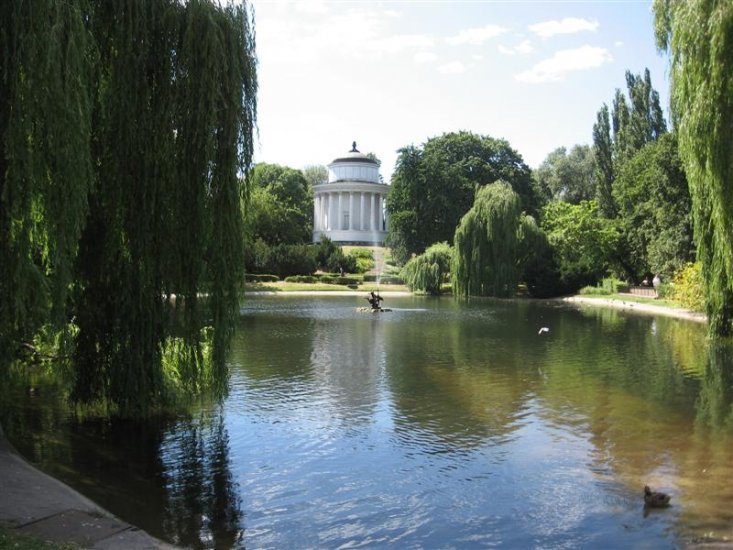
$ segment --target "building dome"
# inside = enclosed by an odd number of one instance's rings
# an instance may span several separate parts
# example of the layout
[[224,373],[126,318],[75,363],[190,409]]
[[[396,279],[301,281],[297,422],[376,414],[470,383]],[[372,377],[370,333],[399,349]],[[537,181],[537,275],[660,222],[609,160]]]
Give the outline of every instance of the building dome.
[[386,235],[387,223],[385,205],[388,186],[380,181],[379,172],[379,162],[360,152],[353,141],[351,150],[333,160],[328,166],[328,181],[314,186],[314,207],[313,242],[319,242],[322,236],[328,236],[333,242],[364,244],[382,244]]
[[377,161],[362,153],[356,148],[356,142],[352,142],[352,149],[347,153],[333,160],[331,164],[342,163],[361,162],[371,164],[378,166]]

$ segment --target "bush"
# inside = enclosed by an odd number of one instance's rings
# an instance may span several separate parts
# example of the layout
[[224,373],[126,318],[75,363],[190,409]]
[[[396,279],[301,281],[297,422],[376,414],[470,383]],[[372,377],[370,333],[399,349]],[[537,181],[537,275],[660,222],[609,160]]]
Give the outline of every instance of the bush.
[[448,280],[453,250],[446,242],[431,245],[424,253],[409,260],[402,270],[401,274],[411,291],[439,295],[441,291],[442,284]]
[[358,286],[361,280],[353,277],[345,277],[328,275],[324,275],[320,277],[320,282],[326,284],[340,285],[349,286],[351,285]]
[[598,286],[586,286],[580,289],[579,293],[582,295],[606,295],[617,294],[629,286],[623,281],[613,278],[604,278]]
[[267,274],[249,274],[249,273],[245,275],[245,282],[275,282],[279,281],[279,277],[277,275]]
[[294,276],[289,276],[285,278],[285,282],[292,283],[306,283],[311,284],[316,283],[320,280],[318,277],[311,275],[292,275]]
[[696,311],[705,311],[704,288],[700,262],[696,262],[688,264],[676,273],[673,278],[672,285],[671,298],[679,302],[686,308]]
[[311,275],[316,269],[315,251],[313,247],[308,245],[303,244],[301,245],[279,245],[272,247],[268,264],[269,270],[276,273],[282,278],[293,275]]

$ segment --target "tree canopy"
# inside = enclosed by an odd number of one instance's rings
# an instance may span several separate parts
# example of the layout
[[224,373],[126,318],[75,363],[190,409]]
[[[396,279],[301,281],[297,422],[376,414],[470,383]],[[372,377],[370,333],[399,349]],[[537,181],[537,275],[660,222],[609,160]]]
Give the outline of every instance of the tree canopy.
[[733,72],[733,2],[693,0],[682,2],[655,0],[654,5],[657,45],[670,53],[672,110],[679,136],[680,154],[684,163],[692,198],[695,235],[705,283],[707,311],[712,334],[730,335],[733,316],[733,80],[730,76]]
[[442,284],[446,282],[450,273],[453,251],[451,246],[446,241],[429,246],[424,253],[409,260],[402,270],[401,275],[412,292],[419,292],[434,295],[440,295]]
[[[151,0],[142,4],[86,0],[24,2],[13,0],[0,5],[0,139],[3,147],[0,156],[0,301],[0,349],[13,350],[51,320],[60,328],[72,322],[78,331],[74,344],[73,397],[80,402],[103,401],[123,414],[144,414],[167,400],[173,384],[192,394],[207,386],[223,393],[226,382],[225,357],[237,312],[243,265],[241,198],[246,194],[240,176],[251,164],[257,86],[254,29],[246,5],[223,7],[208,1]],[[177,350],[175,363],[163,364],[171,349]],[[171,322],[170,310],[175,293],[176,327]]]
[[576,145],[568,151],[565,147],[561,147],[551,152],[534,173],[536,183],[540,192],[545,200],[561,200],[575,204],[583,200],[590,200],[596,197],[596,183],[597,173],[594,155],[590,147],[586,145]]
[[656,141],[648,143],[623,165],[616,179],[613,190],[615,201],[619,209],[619,216],[629,245],[630,263],[636,265],[636,273],[641,276],[650,272],[660,274],[667,280],[679,269],[694,259],[694,248],[692,235],[691,205],[687,181],[678,153],[677,141],[674,134],[667,133]]
[[478,190],[473,206],[462,218],[455,232],[453,265],[451,272],[454,295],[459,297],[482,296],[508,297],[514,295],[520,275],[519,254],[522,248],[520,242],[520,229],[522,210],[522,202],[519,196],[507,182],[498,181]]
[[402,264],[414,253],[419,254],[433,243],[451,240],[460,219],[471,208],[477,188],[502,179],[518,194],[523,210],[534,211],[537,205],[537,198],[532,183],[530,170],[516,151],[504,140],[461,131],[430,138],[421,148],[413,145],[400,149],[387,200],[390,222],[388,241],[393,250],[393,256]]

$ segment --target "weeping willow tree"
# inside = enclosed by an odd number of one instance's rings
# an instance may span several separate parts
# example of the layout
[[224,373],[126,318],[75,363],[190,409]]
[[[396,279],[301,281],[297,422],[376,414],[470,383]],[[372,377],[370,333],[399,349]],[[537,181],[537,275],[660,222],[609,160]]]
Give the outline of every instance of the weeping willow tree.
[[455,233],[453,265],[451,272],[454,295],[458,297],[481,296],[507,297],[514,295],[520,274],[519,258],[520,254],[520,216],[522,212],[521,198],[512,189],[510,185],[501,180],[478,190],[473,206],[462,218]]
[[68,292],[73,280],[74,262],[82,229],[88,210],[88,197],[94,177],[91,144],[94,45],[79,5],[51,0],[39,0],[32,2],[8,1],[0,3],[0,183],[0,375],[19,350],[20,344],[29,342],[42,326],[49,323],[61,328],[68,313]]
[[428,247],[423,254],[414,257],[408,261],[401,271],[401,276],[412,292],[416,292],[437,295],[441,294],[441,285],[447,281],[449,276],[453,252],[452,248],[447,242],[441,242]]
[[706,305],[711,333],[715,335],[731,335],[733,315],[733,78],[733,2],[718,0],[692,0],[681,2],[654,0],[657,43],[660,48],[670,50],[672,112],[678,129],[680,154],[684,162],[692,199],[695,239],[698,246],[698,258],[701,262],[706,292]]
[[[222,395],[227,381],[225,358],[237,311],[243,264],[241,202],[246,192],[241,175],[250,168],[256,112],[256,59],[252,23],[245,5],[223,7],[208,1],[143,0],[48,1],[45,12],[20,0],[4,4],[3,39],[20,45],[12,60],[18,68],[2,83],[15,93],[7,110],[13,116],[21,105],[20,122],[7,123],[3,112],[4,163],[18,163],[25,172],[3,180],[2,229],[28,225],[17,239],[24,247],[3,244],[3,253],[26,261],[23,269],[11,267],[15,288],[2,288],[3,299],[20,304],[2,320],[17,324],[30,310],[24,302],[42,301],[64,311],[78,328],[73,363],[73,400],[85,403],[102,401],[126,416],[145,414],[170,398],[171,382],[190,395],[209,388]],[[58,71],[69,92],[56,99],[58,111],[48,113],[48,100],[43,95],[44,61],[52,66],[46,72]],[[46,188],[69,195],[48,215]],[[64,247],[56,257],[38,225],[48,234],[62,235]],[[37,128],[52,125],[53,142],[36,139]],[[72,58],[62,68],[56,67],[58,57]],[[40,308],[36,325],[48,318]],[[16,33],[7,39],[6,25]],[[60,291],[71,288],[69,300]]]

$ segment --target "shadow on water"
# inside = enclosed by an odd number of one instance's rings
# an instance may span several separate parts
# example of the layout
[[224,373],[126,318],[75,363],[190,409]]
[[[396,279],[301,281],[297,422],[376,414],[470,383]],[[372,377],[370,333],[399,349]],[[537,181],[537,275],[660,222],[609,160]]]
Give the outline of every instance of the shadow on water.
[[244,516],[236,485],[230,473],[228,436],[222,415],[209,411],[173,419],[155,418],[139,421],[104,418],[74,419],[66,408],[56,387],[48,385],[39,394],[15,393],[13,408],[4,410],[3,425],[8,436],[21,454],[45,471],[67,483],[105,508],[161,539],[190,548],[230,548],[242,543]]
[[[646,316],[605,309],[576,309],[558,305],[477,300],[465,305],[451,300],[390,299],[388,315],[366,315],[357,311],[361,298],[273,298],[249,300],[232,346],[230,396],[222,406],[202,407],[182,417],[135,422],[105,419],[74,420],[51,383],[30,395],[22,384],[12,390],[1,413],[8,436],[26,457],[125,519],[163,539],[188,547],[327,547],[403,545],[407,547],[482,546],[539,547],[671,546],[733,539],[733,430],[733,352],[730,346],[707,344],[703,326],[670,318]],[[645,516],[641,491],[645,484],[672,493],[672,508]]]

